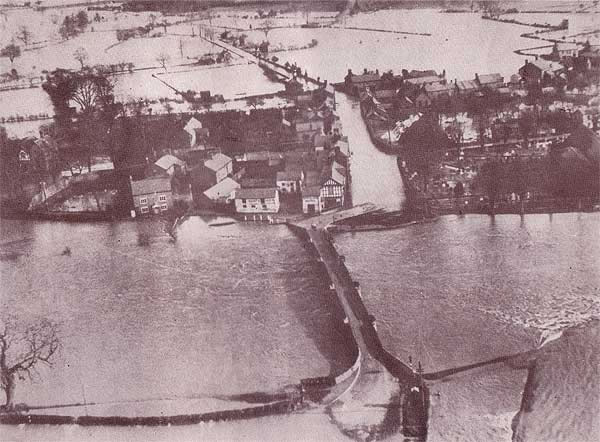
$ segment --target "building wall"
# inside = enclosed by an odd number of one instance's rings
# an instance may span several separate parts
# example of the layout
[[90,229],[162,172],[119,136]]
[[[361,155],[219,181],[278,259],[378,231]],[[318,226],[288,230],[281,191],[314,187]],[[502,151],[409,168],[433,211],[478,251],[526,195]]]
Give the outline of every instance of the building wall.
[[285,193],[294,193],[298,192],[299,189],[298,182],[294,180],[287,180],[283,181],[277,181],[277,186],[279,190]]
[[311,204],[314,208],[314,213],[320,213],[321,209],[321,202],[320,197],[316,197],[304,196],[303,195],[302,202],[303,213],[308,214],[309,212],[309,207]]
[[255,199],[235,199],[236,212],[241,213],[277,213],[280,207],[279,196],[277,192],[275,198]]
[[159,210],[162,212],[169,210],[173,207],[173,199],[171,190],[164,192],[159,192],[151,194],[139,195],[133,196],[134,207],[137,214],[143,214],[152,213],[155,205],[159,206]]
[[328,185],[322,187],[321,192],[320,198],[321,202],[321,209],[323,210],[335,207],[343,206],[344,202],[344,187],[340,185]]

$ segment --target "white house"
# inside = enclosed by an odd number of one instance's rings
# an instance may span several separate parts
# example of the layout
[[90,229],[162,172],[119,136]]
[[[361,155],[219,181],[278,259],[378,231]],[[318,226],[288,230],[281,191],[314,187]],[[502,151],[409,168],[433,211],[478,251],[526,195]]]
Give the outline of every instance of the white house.
[[204,197],[205,197],[213,203],[218,204],[227,204],[233,199],[233,195],[236,190],[240,188],[240,184],[231,178],[227,177],[210,188],[203,193]]
[[285,170],[276,173],[276,181],[277,187],[280,192],[287,193],[295,193],[299,191],[303,178],[303,172],[300,170]]
[[314,186],[302,186],[302,203],[303,213],[307,214],[311,214],[320,213],[321,209],[321,187],[318,185]]
[[233,163],[231,158],[221,153],[217,153],[213,155],[211,159],[205,161],[204,166],[215,174],[216,182],[221,181],[233,172]]
[[186,162],[172,155],[168,154],[158,159],[154,164],[159,171],[165,173],[169,175],[173,175],[177,169],[182,169],[180,170],[185,171],[186,167]]
[[193,117],[187,122],[187,123],[184,127],[184,131],[188,133],[190,137],[190,148],[198,147],[197,145],[201,142],[205,142],[209,135],[208,129],[205,129],[200,121]]
[[277,213],[280,207],[279,192],[277,188],[243,188],[235,191],[234,195],[235,201],[236,212],[241,213]]

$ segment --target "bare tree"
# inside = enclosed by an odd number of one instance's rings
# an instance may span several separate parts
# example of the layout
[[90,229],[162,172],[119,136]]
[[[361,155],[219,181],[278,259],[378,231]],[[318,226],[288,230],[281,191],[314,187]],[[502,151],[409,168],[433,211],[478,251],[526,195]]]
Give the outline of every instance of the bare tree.
[[47,319],[41,319],[33,323],[26,324],[19,322],[15,316],[8,316],[0,320],[0,386],[5,393],[6,399],[4,409],[9,410],[14,409],[14,397],[17,380],[24,380],[26,376],[31,380],[37,372],[37,366],[44,365],[51,366],[54,357],[60,345],[57,324]]
[[73,56],[81,65],[81,69],[83,69],[86,61],[88,60],[88,54],[84,47],[80,47],[74,51]]
[[170,56],[168,54],[164,53],[159,53],[156,59],[156,60],[165,71],[167,71],[167,65],[170,60]]
[[32,34],[27,27],[27,26],[23,25],[19,27],[17,35],[16,35],[19,40],[26,46],[28,46],[31,42],[32,38]]
[[15,58],[19,57],[21,54],[21,48],[13,43],[12,43],[0,50],[0,56],[7,57],[8,57],[12,65],[12,62],[13,64]]

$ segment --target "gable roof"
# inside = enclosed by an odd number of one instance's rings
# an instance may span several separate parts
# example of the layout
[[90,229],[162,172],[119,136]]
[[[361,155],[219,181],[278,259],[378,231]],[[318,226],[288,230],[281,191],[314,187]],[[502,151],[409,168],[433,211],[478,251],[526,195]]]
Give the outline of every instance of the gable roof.
[[231,158],[221,153],[215,153],[211,159],[205,161],[204,166],[214,171],[218,171],[232,161]]
[[584,126],[581,126],[574,131],[569,136],[563,143],[563,147],[576,149],[586,156],[591,161],[600,161],[600,138],[590,129]]
[[158,159],[154,164],[160,168],[164,170],[168,170],[170,168],[175,165],[182,167],[185,167],[186,163],[173,155],[167,154]]
[[554,73],[558,72],[564,69],[562,65],[558,63],[546,60],[540,59],[528,61],[525,65],[521,67],[519,71],[523,70],[526,66],[530,65],[534,66],[543,72],[547,72]]
[[456,85],[460,92],[461,91],[473,91],[479,89],[479,87],[477,83],[473,80],[460,80],[456,82]]
[[305,197],[318,197],[320,196],[321,188],[320,186],[310,185],[312,186],[303,186],[301,190],[302,195],[303,199]]
[[150,177],[142,180],[136,181],[131,181],[131,185],[132,195],[134,196],[152,194],[161,192],[171,192],[171,181],[170,177]]
[[190,132],[197,129],[202,129],[203,127],[202,123],[194,117],[191,117],[184,127],[184,131]]
[[203,194],[210,199],[213,200],[220,198],[229,197],[233,191],[240,188],[240,184],[231,178],[228,177],[206,190]]
[[241,188],[235,191],[235,199],[256,199],[271,198],[275,198],[277,193],[277,188]]
[[437,76],[422,76],[424,77],[409,78],[405,81],[409,84],[416,85],[422,85],[436,83],[440,83],[444,81],[444,79]]
[[290,170],[286,170],[277,172],[276,176],[276,180],[279,181],[297,181],[301,180],[302,176],[302,174],[301,170],[295,169],[288,169]]
[[331,166],[326,168],[322,176],[322,184],[331,179],[344,186],[346,181],[345,178],[345,168],[334,161]]
[[438,83],[434,83],[432,84],[428,84],[424,86],[426,92],[449,92],[452,90],[452,86],[447,84]]
[[377,74],[366,73],[368,74],[363,74],[359,75],[353,74],[350,78],[353,83],[375,82],[380,80],[380,76]]
[[481,85],[491,84],[496,83],[503,83],[504,80],[502,76],[498,73],[493,73],[491,74],[483,74],[478,76],[478,80]]

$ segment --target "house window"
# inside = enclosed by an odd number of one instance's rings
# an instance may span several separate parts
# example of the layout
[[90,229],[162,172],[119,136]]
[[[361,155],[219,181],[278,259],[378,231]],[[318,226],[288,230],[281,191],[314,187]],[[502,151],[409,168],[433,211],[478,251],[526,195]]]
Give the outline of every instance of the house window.
[[161,206],[161,210],[164,211],[168,210],[168,205],[166,204],[162,204]]
[[141,213],[144,214],[149,212],[149,208],[146,206],[144,206],[140,208]]
[[241,199],[242,204],[245,205],[246,203],[246,199]]
[[148,203],[148,201],[146,197],[142,197],[144,198],[140,198],[139,201],[140,205],[144,205]]
[[262,197],[260,201],[261,203],[262,204],[264,205],[265,203],[265,199],[263,198]]
[[166,202],[167,200],[167,199],[166,195],[160,195],[159,197],[159,201],[162,202]]

